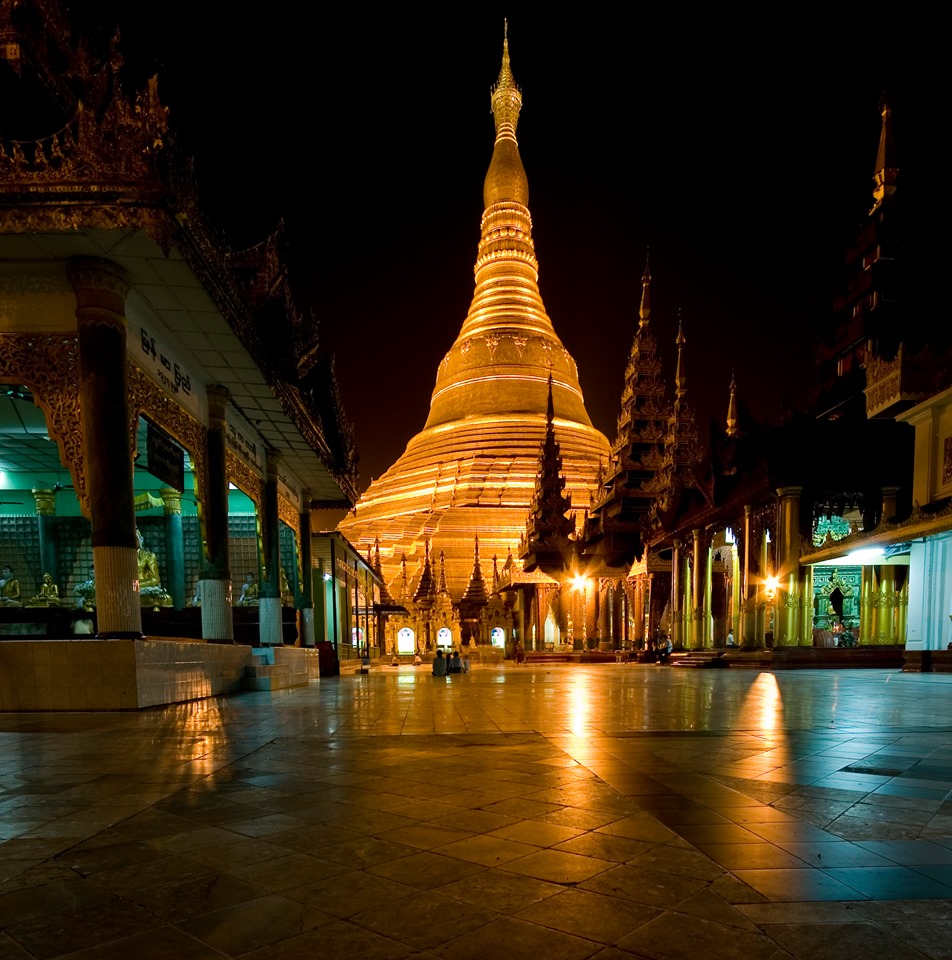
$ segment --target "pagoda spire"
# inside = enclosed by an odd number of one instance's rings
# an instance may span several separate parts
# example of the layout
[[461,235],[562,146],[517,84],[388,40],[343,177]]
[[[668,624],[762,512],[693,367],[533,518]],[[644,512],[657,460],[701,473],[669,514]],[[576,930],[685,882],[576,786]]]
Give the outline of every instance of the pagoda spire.
[[870,216],[874,213],[895,194],[899,169],[896,161],[892,122],[892,110],[887,99],[884,96],[881,107],[882,125],[873,180],[874,184],[873,195],[874,203],[870,211]]
[[434,597],[434,585],[433,576],[430,559],[430,541],[426,538],[425,547],[424,566],[416,589],[414,593],[413,600],[418,606],[428,606],[432,604]]
[[676,403],[682,400],[687,392],[686,378],[683,373],[682,360],[683,362],[683,348],[686,342],[683,332],[683,327],[680,309],[679,308],[678,319],[678,333],[675,341],[677,349],[677,361],[675,377],[675,397]]
[[380,579],[380,603],[383,605],[393,606],[394,602],[383,576],[380,555],[380,551],[379,538],[375,538],[373,550],[373,557],[370,564],[374,572]]
[[498,560],[497,555],[494,554],[492,560],[493,565],[492,584],[492,593],[497,594],[499,589],[500,581],[500,576],[498,566]]
[[639,330],[645,327],[649,324],[651,310],[650,303],[650,291],[651,277],[649,259],[651,254],[646,254],[646,260],[644,273],[642,279],[642,292],[641,301],[639,309]]
[[739,435],[739,422],[737,413],[736,392],[736,382],[733,370],[730,385],[729,402],[726,421],[726,432],[728,437],[735,438]]
[[479,559],[479,542],[477,533],[475,540],[473,569],[466,590],[461,599],[461,606],[471,607],[476,606],[485,606],[490,598],[486,588],[486,583],[481,571]]
[[438,595],[443,596],[448,595],[448,591],[446,583],[445,570],[445,551],[441,550],[439,558],[440,564],[439,584],[438,589]]

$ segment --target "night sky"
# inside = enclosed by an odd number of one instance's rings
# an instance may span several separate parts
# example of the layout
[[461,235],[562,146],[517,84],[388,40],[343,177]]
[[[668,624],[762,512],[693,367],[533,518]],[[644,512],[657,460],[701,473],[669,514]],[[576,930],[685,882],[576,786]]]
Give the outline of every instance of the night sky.
[[611,438],[637,313],[646,250],[650,247],[654,327],[671,377],[679,308],[684,322],[689,397],[705,435],[710,415],[724,418],[732,368],[741,398],[758,418],[773,419],[784,404],[797,406],[810,383],[813,330],[827,319],[842,251],[868,210],[883,89],[894,98],[900,169],[914,180],[938,154],[939,125],[929,125],[932,64],[925,50],[908,48],[902,23],[839,26],[813,22],[755,23],[718,5],[706,20],[680,6],[668,15],[586,6],[584,18],[486,2],[473,11],[446,6],[424,14],[404,5],[379,11],[357,6],[304,14],[305,6],[275,1],[248,19],[234,3],[84,4],[84,22],[119,23],[131,71],[156,70],[179,142],[194,157],[201,196],[234,247],[257,243],[283,216],[291,246],[292,281],[303,308],[317,311],[323,345],[334,351],[346,411],[356,426],[361,489],[387,468],[424,423],[439,362],[458,334],[471,298],[485,175],[494,137],[488,92],[499,71],[504,16],[508,16],[512,70],[525,98],[517,135],[529,183],[542,296],[558,335],[575,359],[592,422]]

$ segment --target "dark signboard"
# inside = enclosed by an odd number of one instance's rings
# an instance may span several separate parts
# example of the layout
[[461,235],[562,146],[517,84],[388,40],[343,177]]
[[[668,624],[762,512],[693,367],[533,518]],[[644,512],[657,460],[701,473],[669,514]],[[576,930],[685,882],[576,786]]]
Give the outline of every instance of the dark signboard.
[[184,492],[184,449],[163,431],[150,422],[147,422],[146,444],[147,468],[151,474],[179,492]]

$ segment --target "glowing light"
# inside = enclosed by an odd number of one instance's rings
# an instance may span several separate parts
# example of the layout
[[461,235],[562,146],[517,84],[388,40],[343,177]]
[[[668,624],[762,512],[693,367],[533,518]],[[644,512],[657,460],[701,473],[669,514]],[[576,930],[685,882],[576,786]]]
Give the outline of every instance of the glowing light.
[[570,582],[571,582],[574,590],[585,590],[588,583],[588,578],[580,574],[578,574],[570,578]]
[[871,563],[877,559],[883,557],[885,553],[884,549],[880,547],[870,547],[856,550],[849,553],[846,559],[861,565]]
[[776,593],[779,586],[779,578],[774,575],[768,575],[764,581],[765,591],[768,598],[772,599]]

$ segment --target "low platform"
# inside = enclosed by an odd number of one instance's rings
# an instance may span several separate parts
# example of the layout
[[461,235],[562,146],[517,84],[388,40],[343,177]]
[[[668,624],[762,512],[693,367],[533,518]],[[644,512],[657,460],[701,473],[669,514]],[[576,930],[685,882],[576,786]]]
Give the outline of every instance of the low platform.
[[139,640],[82,639],[21,639],[0,641],[0,711],[98,711],[131,710],[199,699],[248,690],[274,690],[303,685],[318,677],[318,654],[316,649],[277,647],[261,656],[262,649],[240,644],[218,644],[172,638],[154,638]]

